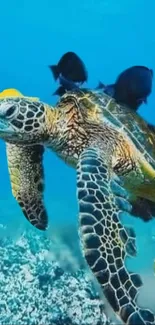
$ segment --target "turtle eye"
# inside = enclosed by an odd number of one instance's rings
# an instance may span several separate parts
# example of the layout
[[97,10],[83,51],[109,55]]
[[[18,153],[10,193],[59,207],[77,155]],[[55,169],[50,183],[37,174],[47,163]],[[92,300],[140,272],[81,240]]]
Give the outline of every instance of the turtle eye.
[[17,107],[15,106],[17,105],[12,105],[6,110],[5,115],[8,119],[9,118],[13,115],[14,115],[15,112]]

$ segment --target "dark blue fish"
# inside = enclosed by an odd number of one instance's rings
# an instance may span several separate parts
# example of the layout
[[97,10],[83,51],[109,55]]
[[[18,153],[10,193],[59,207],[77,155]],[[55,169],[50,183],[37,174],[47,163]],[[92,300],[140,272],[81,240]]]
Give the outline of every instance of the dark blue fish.
[[61,75],[65,78],[74,82],[79,82],[83,83],[88,80],[87,79],[88,77],[86,68],[83,62],[78,56],[76,53],[72,52],[67,52],[62,56],[57,65],[53,65],[49,66],[53,74],[55,80],[57,80],[60,75]]
[[105,85],[101,82],[99,84],[97,88],[98,89],[103,89],[104,92],[114,98],[118,103],[127,105],[128,106],[132,109],[137,110],[142,103],[147,103],[147,98],[150,94],[152,90],[153,72],[153,70],[146,68],[148,67],[140,66],[134,66],[132,67],[127,69],[122,72],[117,78],[115,84]]
[[127,69],[120,74],[116,80],[115,84],[114,85],[114,97],[118,103],[121,103],[126,105],[135,110],[137,110],[139,106],[143,103],[147,103],[147,98],[151,93],[152,89],[153,75],[153,70],[146,68],[148,67],[140,66],[134,66],[132,67]]

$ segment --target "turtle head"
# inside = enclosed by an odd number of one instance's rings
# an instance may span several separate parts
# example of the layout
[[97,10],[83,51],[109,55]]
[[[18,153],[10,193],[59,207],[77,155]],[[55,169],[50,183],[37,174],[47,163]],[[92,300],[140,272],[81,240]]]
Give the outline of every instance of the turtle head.
[[37,100],[25,97],[6,97],[2,98],[0,97],[0,138],[8,142],[18,144],[29,144],[29,145],[33,144],[42,143],[48,139],[48,132],[46,132],[45,122],[46,110],[46,106]]

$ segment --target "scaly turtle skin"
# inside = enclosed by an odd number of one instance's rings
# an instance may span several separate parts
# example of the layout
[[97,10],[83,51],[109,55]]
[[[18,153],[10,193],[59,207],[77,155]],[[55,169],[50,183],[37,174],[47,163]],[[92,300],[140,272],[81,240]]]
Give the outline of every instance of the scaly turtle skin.
[[125,324],[136,325],[155,325],[155,317],[149,309],[143,309],[138,306],[137,298],[142,282],[139,275],[128,271],[125,263],[126,257],[136,255],[135,235],[133,229],[125,227],[121,222],[121,217],[131,212],[131,204],[137,197],[155,203],[155,141],[153,133],[149,130],[145,122],[133,112],[116,104],[114,100],[105,95],[86,90],[79,90],[63,96],[55,109],[35,99],[28,98],[13,92],[0,94],[0,137],[7,142],[7,155],[13,193],[27,218],[32,224],[40,229],[45,229],[47,225],[47,216],[43,201],[43,173],[42,160],[45,146],[54,151],[65,161],[77,169],[77,193],[79,209],[80,228],[84,254],[88,264],[101,285],[104,294],[114,310]]

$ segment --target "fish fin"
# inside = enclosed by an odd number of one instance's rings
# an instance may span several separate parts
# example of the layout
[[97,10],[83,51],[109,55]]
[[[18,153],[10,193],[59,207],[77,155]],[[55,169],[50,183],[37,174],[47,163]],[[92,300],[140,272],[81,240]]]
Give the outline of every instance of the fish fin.
[[26,98],[33,101],[39,101],[39,98],[35,97],[24,96],[23,94],[16,89],[10,88],[8,89],[6,89],[1,92],[0,93],[0,98],[13,97],[21,97]]
[[154,72],[153,74],[153,69],[150,69],[150,71],[153,79]]
[[66,78],[61,75],[59,77],[59,82],[61,86],[62,87],[66,90],[73,90],[79,88],[78,84],[74,82],[73,81]]
[[141,99],[137,99],[137,103],[139,106],[144,103],[145,104],[149,103],[148,102],[147,98],[139,98]]
[[101,89],[107,87],[100,81],[99,80],[98,87],[97,85],[96,89]]
[[148,101],[146,97],[144,100],[145,105],[146,104],[148,104]]
[[106,86],[105,85],[104,92],[105,93],[110,96],[113,97],[114,97],[115,93],[115,84],[110,84]]
[[61,96],[65,94],[66,92],[65,88],[62,86],[61,86],[52,94],[55,95]]
[[115,88],[115,83],[113,84],[109,84],[105,87],[108,88]]
[[59,75],[59,69],[57,65],[53,65],[49,66],[49,67],[52,72],[54,79],[57,80]]

